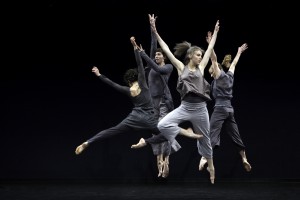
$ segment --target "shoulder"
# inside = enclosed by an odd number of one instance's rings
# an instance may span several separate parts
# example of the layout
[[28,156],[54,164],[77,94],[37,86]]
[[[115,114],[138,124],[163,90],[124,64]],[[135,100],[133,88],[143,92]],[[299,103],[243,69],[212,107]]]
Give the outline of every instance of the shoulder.
[[174,66],[171,64],[167,64],[163,67],[173,70]]
[[230,71],[229,70],[226,74],[231,77],[233,77],[235,75]]

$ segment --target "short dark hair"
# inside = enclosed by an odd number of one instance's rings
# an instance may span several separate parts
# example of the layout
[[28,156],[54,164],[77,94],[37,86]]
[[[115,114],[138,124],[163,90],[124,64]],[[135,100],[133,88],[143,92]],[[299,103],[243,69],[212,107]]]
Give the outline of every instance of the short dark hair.
[[157,48],[155,52],[156,54],[156,52],[160,52],[163,56],[166,62],[168,59],[168,58],[162,48]]
[[137,68],[131,68],[133,69],[128,69],[125,73],[123,77],[124,82],[129,85],[129,83],[132,83],[138,80],[138,72]]

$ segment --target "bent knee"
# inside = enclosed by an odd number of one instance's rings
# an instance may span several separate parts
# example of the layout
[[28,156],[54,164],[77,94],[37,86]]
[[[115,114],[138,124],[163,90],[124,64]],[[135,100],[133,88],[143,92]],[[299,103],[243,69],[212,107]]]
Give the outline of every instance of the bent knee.
[[169,123],[165,123],[164,121],[159,121],[158,126],[157,124],[157,128],[160,130],[163,130],[167,128],[170,128],[171,127]]

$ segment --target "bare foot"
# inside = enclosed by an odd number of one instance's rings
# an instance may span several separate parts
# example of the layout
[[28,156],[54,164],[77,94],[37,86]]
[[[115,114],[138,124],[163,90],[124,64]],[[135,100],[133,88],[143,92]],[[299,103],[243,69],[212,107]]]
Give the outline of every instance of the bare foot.
[[192,128],[188,128],[187,131],[191,138],[199,139],[203,137],[203,135],[201,134],[197,134],[193,132]]
[[252,168],[251,165],[246,161],[248,160],[243,160],[243,164],[244,168],[247,172],[250,172]]
[[189,129],[181,129],[180,134],[187,137],[195,139],[199,139],[203,137],[203,135],[201,134],[197,134],[193,132],[192,128],[187,128]]
[[203,170],[205,165],[206,165],[207,161],[207,159],[206,158],[202,156],[200,160],[199,167],[199,171],[202,171]]
[[164,161],[163,163],[163,161],[159,161],[158,165],[158,169],[159,173],[158,172],[158,177],[162,176],[163,172]]
[[163,165],[163,169],[162,176],[164,178],[168,177],[169,173],[169,165],[167,164],[169,164],[166,160]]
[[210,174],[210,180],[212,184],[214,184],[215,176],[215,172],[214,168],[210,169],[211,168],[207,167],[207,170]]
[[83,150],[88,147],[88,142],[85,142],[83,143],[77,147],[75,151],[76,155],[80,155],[78,154],[82,153]]
[[138,143],[131,146],[131,148],[140,148],[146,146],[147,144],[143,138],[141,138]]

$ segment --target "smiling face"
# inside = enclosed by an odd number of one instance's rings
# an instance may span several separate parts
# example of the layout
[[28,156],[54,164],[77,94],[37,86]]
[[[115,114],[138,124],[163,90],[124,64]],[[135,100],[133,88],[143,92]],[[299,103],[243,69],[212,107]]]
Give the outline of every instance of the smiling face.
[[166,56],[161,48],[157,48],[155,54],[155,61],[158,65],[163,66],[161,65],[165,65],[165,61],[167,60]]
[[163,54],[160,52],[156,52],[155,55],[155,62],[159,65],[160,65],[165,62],[165,58]]

